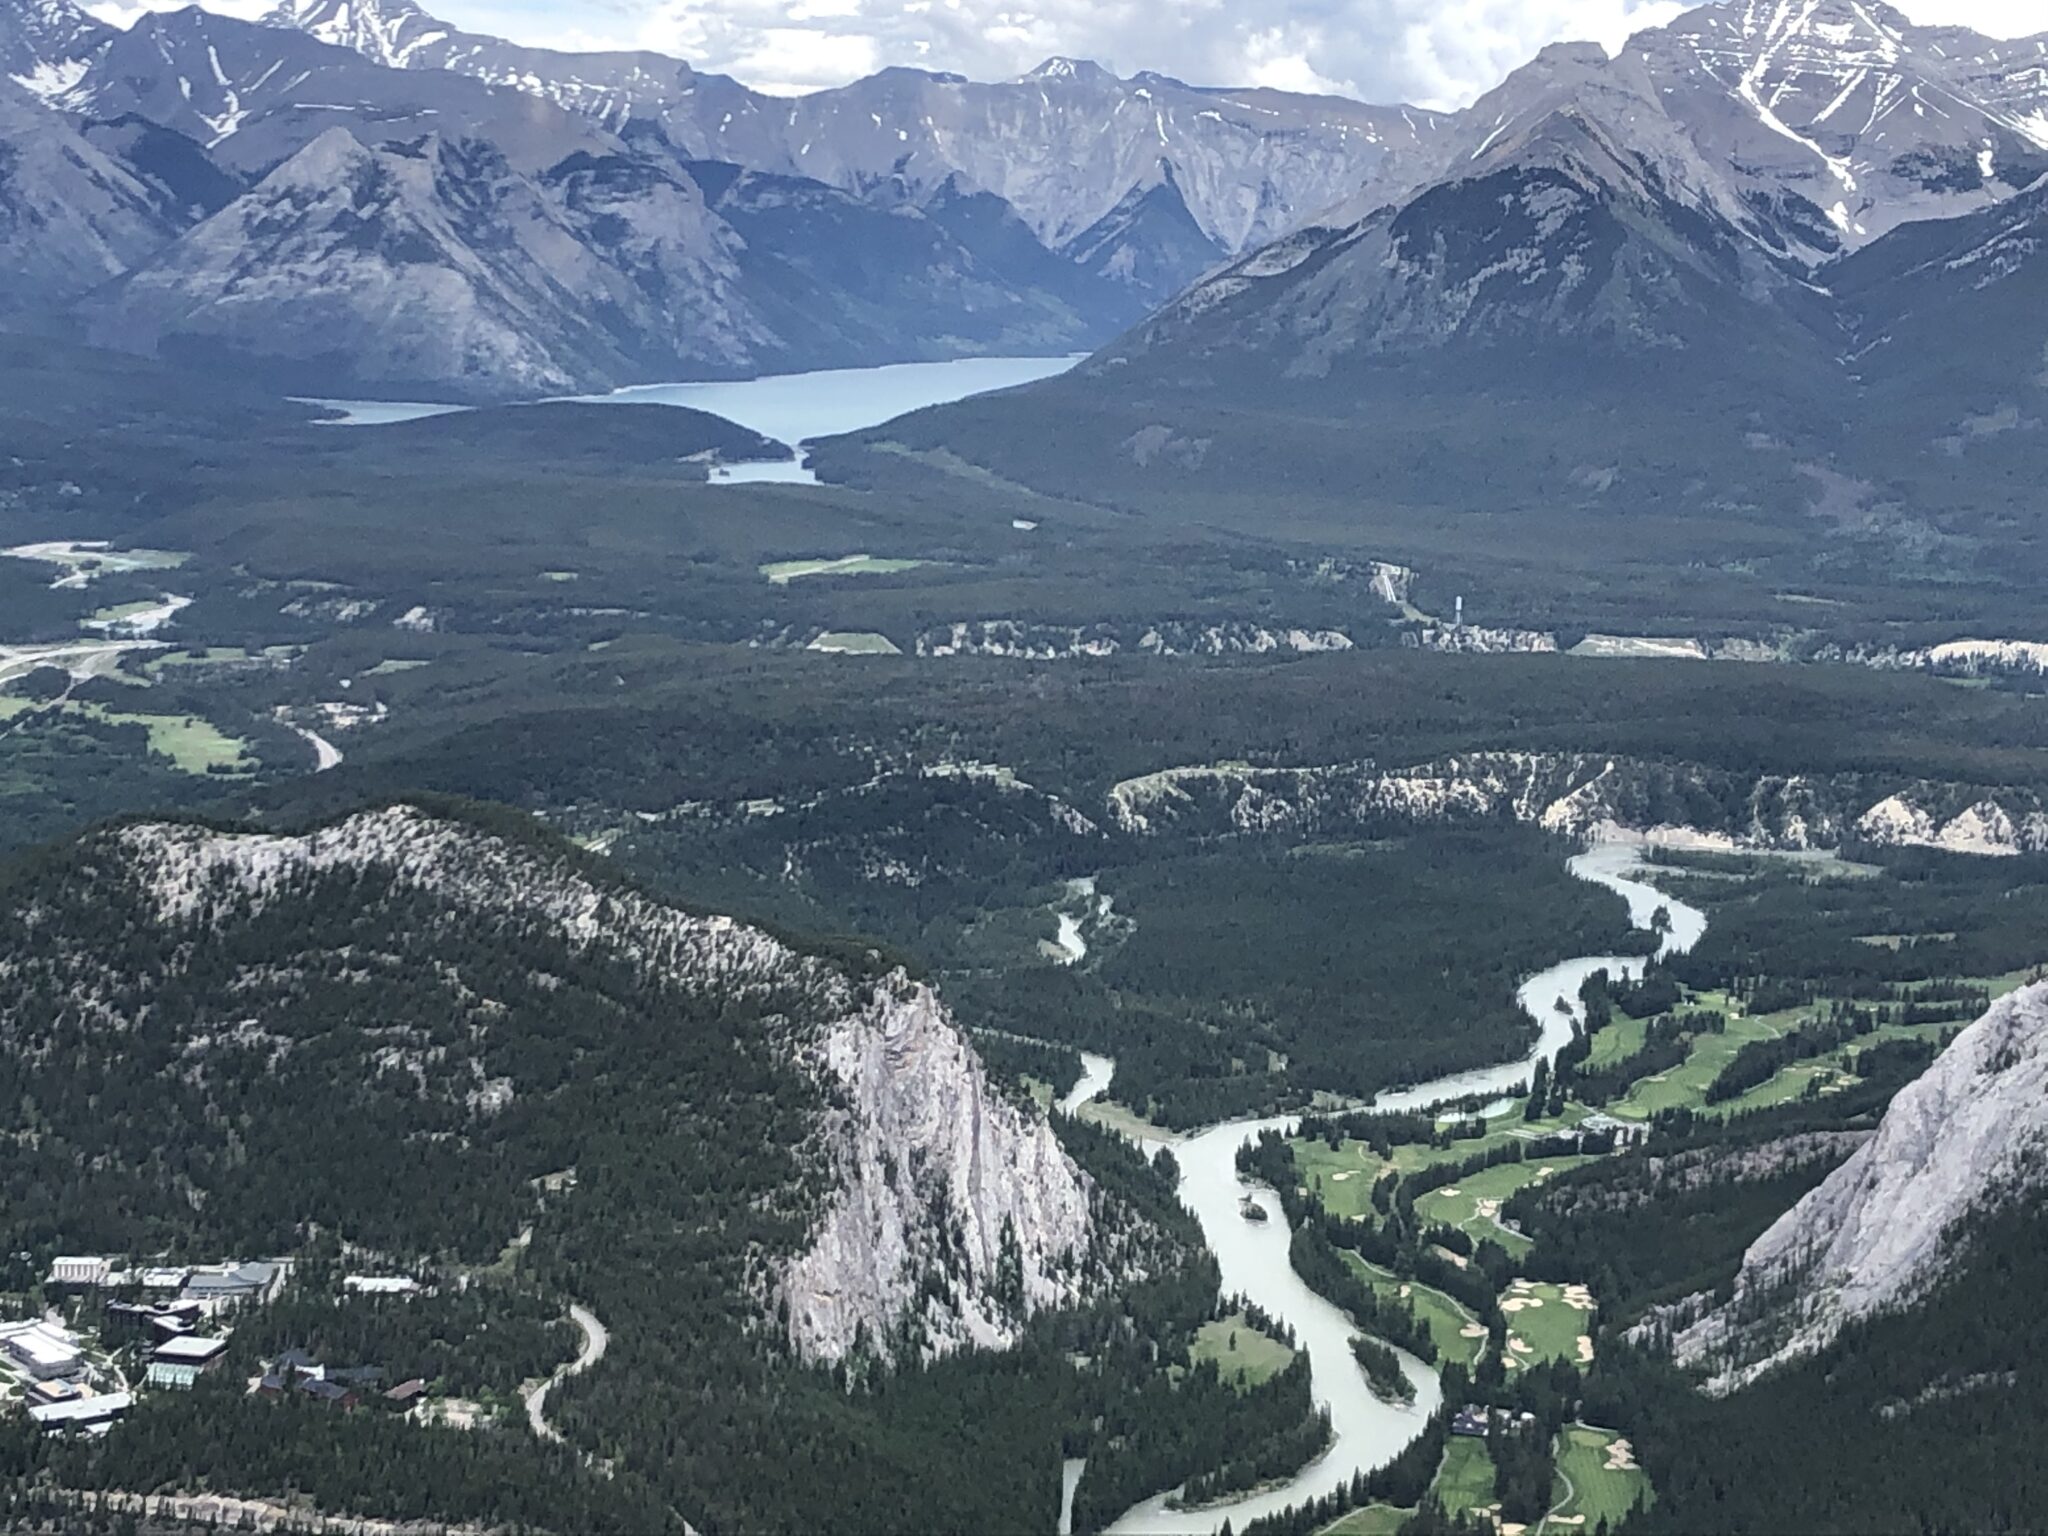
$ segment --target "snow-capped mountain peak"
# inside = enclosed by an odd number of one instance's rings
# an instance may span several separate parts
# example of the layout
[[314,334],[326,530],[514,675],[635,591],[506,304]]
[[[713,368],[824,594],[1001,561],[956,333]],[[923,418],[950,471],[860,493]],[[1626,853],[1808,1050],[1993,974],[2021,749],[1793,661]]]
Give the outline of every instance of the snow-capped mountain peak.
[[92,60],[103,50],[114,31],[67,0],[0,0],[0,74],[47,103],[60,106],[85,76]]
[[451,37],[451,29],[408,0],[282,0],[264,19],[265,25],[295,29],[333,45],[350,48],[376,62],[394,68],[408,68],[422,50]]
[[2000,43],[1963,30],[1921,28],[1880,0],[1734,0],[1701,8],[1631,41],[1626,57],[1645,68],[1661,99],[1709,159],[1726,165],[1747,196],[1775,199],[1789,192],[1811,204],[1826,221],[1815,242],[1822,250],[1860,247],[1903,222],[1966,212],[1999,200],[2048,168],[2048,37]]
[[1053,56],[1018,78],[1026,82],[1114,80],[1114,76],[1099,64],[1091,60]]

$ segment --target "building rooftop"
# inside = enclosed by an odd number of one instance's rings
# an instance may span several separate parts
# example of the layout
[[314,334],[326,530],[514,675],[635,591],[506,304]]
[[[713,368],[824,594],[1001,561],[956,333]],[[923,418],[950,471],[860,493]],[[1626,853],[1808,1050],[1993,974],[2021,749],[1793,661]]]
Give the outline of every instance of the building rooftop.
[[21,1358],[39,1366],[59,1366],[81,1358],[81,1351],[76,1342],[59,1329],[45,1322],[36,1321],[0,1329],[0,1343]]
[[64,1425],[88,1423],[115,1417],[133,1405],[132,1393],[116,1392],[78,1398],[57,1403],[33,1406],[29,1410],[31,1418],[43,1427],[60,1427]]
[[392,1276],[350,1275],[344,1278],[344,1288],[354,1293],[380,1295],[413,1294],[421,1289],[419,1282],[411,1277]]
[[179,1335],[167,1339],[155,1348],[152,1356],[159,1361],[178,1363],[204,1363],[218,1357],[227,1347],[227,1339],[190,1335]]

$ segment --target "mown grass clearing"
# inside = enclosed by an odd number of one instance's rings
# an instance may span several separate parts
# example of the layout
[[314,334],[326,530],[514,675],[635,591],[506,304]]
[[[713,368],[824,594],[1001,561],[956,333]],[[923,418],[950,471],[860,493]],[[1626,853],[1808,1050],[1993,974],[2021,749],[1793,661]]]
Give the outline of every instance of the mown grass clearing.
[[1419,1142],[1395,1147],[1390,1158],[1380,1158],[1368,1143],[1346,1139],[1333,1149],[1322,1139],[1297,1139],[1291,1143],[1302,1186],[1318,1193],[1332,1214],[1372,1218],[1371,1190],[1389,1169],[1405,1175],[1449,1163],[1461,1163],[1515,1142],[1525,1142],[1575,1127],[1592,1111],[1573,1103],[1559,1116],[1525,1122],[1519,1108],[1490,1120],[1484,1137],[1455,1140],[1446,1149]]
[[1417,1213],[1424,1221],[1457,1227],[1475,1239],[1495,1241],[1519,1260],[1533,1247],[1528,1239],[1501,1226],[1497,1219],[1502,1205],[1517,1191],[1593,1160],[1589,1157],[1574,1155],[1500,1164],[1465,1177],[1450,1186],[1429,1192],[1415,1201]]
[[90,627],[111,625],[123,622],[141,615],[155,612],[163,606],[161,602],[139,600],[98,610],[83,623]]
[[[1632,1084],[1627,1094],[1608,1106],[1607,1113],[1621,1119],[1643,1121],[1661,1111],[1681,1107],[1704,1109],[1706,1090],[1746,1044],[1781,1036],[1812,1015],[1812,1009],[1804,1007],[1769,1015],[1749,1016],[1723,1011],[1727,1021],[1724,1032],[1696,1035],[1686,1060],[1664,1072],[1652,1074]],[[1701,1004],[1713,1007],[1702,997]]]
[[1323,1530],[1320,1536],[1396,1536],[1403,1524],[1414,1516],[1417,1511],[1410,1509],[1401,1509],[1381,1504],[1374,1504],[1351,1512]]
[[1810,1092],[1832,1092],[1853,1083],[1856,1078],[1832,1058],[1823,1060],[1797,1062],[1782,1069],[1770,1079],[1736,1097],[1714,1105],[1702,1105],[1703,1112],[1723,1116],[1739,1115],[1755,1110],[1775,1107],[1802,1099]]
[[241,773],[253,771],[258,765],[248,752],[246,742],[226,735],[210,723],[200,718],[132,715],[108,715],[113,722],[141,724],[148,731],[151,750],[170,759],[182,772],[198,775],[216,771]]
[[[1486,1342],[1482,1325],[1453,1298],[1429,1286],[1401,1281],[1397,1276],[1370,1263],[1348,1249],[1341,1254],[1347,1265],[1377,1293],[1405,1302],[1428,1329],[1442,1362],[1456,1362],[1469,1367],[1476,1362]],[[1482,1329],[1475,1337],[1465,1330],[1474,1328]]]
[[1297,1140],[1291,1145],[1301,1184],[1320,1195],[1327,1210],[1334,1214],[1354,1218],[1374,1216],[1370,1191],[1391,1165],[1380,1159],[1366,1143],[1346,1140],[1333,1150],[1325,1140]]
[[1561,1536],[1567,1532],[1593,1532],[1604,1522],[1613,1529],[1646,1497],[1653,1498],[1647,1476],[1635,1465],[1626,1440],[1611,1431],[1573,1424],[1562,1431],[1556,1447],[1556,1463],[1562,1481],[1570,1490],[1556,1510],[1538,1528],[1546,1536]]
[[1590,1362],[1590,1328],[1593,1312],[1591,1295],[1581,1286],[1515,1281],[1500,1301],[1509,1323],[1509,1357],[1524,1366],[1559,1360],[1581,1365]]
[[80,716],[113,726],[140,726],[147,734],[148,750],[169,759],[178,770],[194,775],[250,773],[260,766],[243,740],[226,735],[208,721],[195,716],[167,716],[111,710],[99,705],[66,700],[41,703],[17,697],[0,696],[0,721],[16,722],[14,729],[32,729],[32,722],[20,718],[34,712]]
[[424,660],[406,660],[386,659],[380,661],[363,675],[373,677],[395,675],[428,667],[431,663]]
[[1205,1324],[1197,1333],[1190,1349],[1191,1361],[1215,1360],[1223,1381],[1242,1388],[1257,1386],[1285,1369],[1295,1358],[1294,1350],[1254,1328],[1241,1314]]
[[194,716],[164,716],[110,711],[96,705],[67,705],[108,724],[141,726],[148,734],[150,750],[171,760],[180,771],[200,776],[212,772],[244,773],[253,771],[259,764],[249,755],[246,742],[226,735],[209,722]]
[[806,648],[814,652],[842,655],[872,655],[899,656],[903,653],[886,635],[869,632],[832,632],[828,631],[815,638]]
[[114,551],[102,542],[59,541],[24,545],[0,550],[0,556],[33,561],[59,567],[63,572],[56,585],[69,587],[80,586],[100,575],[174,569],[185,564],[191,558],[186,552],[146,549]]
[[1495,1491],[1495,1467],[1486,1443],[1474,1437],[1454,1436],[1449,1441],[1432,1490],[1447,1512],[1455,1516],[1491,1509],[1497,1502]]
[[798,580],[822,576],[865,575],[889,575],[929,566],[935,563],[926,560],[877,558],[864,553],[840,557],[774,562],[761,565],[758,571],[774,585],[785,585]]

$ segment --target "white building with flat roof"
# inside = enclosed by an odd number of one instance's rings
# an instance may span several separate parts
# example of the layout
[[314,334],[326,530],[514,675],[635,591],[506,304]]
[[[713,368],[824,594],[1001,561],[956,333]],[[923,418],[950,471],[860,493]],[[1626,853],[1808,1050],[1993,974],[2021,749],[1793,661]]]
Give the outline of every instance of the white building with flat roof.
[[47,1284],[54,1286],[103,1287],[108,1284],[113,1273],[113,1262],[104,1256],[60,1256],[54,1259]]
[[133,1396],[125,1391],[72,1398],[65,1401],[29,1407],[30,1417],[38,1426],[48,1431],[90,1428],[108,1423],[128,1410],[133,1404]]
[[0,1327],[0,1349],[21,1370],[34,1379],[42,1380],[71,1375],[83,1366],[83,1352],[76,1340],[58,1326],[42,1321],[33,1321]]
[[349,1275],[344,1278],[344,1289],[351,1293],[367,1295],[410,1295],[421,1291],[420,1283],[411,1277],[397,1276]]

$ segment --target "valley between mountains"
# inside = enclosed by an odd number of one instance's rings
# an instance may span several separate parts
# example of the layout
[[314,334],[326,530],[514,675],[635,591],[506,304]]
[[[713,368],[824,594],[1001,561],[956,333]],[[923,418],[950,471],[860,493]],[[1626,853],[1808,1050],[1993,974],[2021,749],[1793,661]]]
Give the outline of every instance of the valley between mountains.
[[2040,1520],[2043,1033],[2048,1030],[2048,613],[2043,613],[2048,41],[1924,25],[1872,0],[1723,0],[1604,48],[1554,45],[1454,112],[1119,72],[1063,56],[1002,82],[903,68],[792,99],[649,52],[557,52],[463,30],[404,0],[288,0],[255,21],[188,7],[113,25],[63,0],[0,0],[0,1085],[0,1520],[22,1532],[265,1528],[435,1536],[535,1531],[1580,1536],[2023,1530]]

